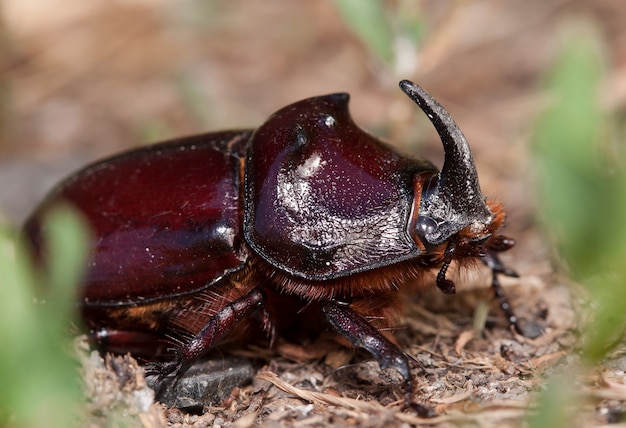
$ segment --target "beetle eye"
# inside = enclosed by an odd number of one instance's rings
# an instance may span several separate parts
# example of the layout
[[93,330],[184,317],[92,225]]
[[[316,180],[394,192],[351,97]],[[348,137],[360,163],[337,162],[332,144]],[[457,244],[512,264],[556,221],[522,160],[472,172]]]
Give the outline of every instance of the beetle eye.
[[429,217],[423,216],[418,216],[416,224],[417,234],[424,243],[428,241],[424,238],[431,234],[436,230],[437,226],[436,221]]

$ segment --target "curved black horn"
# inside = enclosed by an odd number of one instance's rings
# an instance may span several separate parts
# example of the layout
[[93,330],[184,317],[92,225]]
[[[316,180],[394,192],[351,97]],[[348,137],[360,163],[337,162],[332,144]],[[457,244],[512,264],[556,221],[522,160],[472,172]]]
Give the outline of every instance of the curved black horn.
[[421,233],[429,244],[438,244],[445,241],[453,234],[470,225],[474,225],[478,231],[486,226],[491,221],[493,216],[486,205],[480,189],[476,169],[469,145],[463,133],[447,111],[427,92],[419,86],[407,80],[402,80],[400,84],[401,89],[424,111],[436,129],[443,143],[445,156],[443,168],[437,177],[436,183],[430,185],[422,197],[419,213],[423,225],[427,225]]

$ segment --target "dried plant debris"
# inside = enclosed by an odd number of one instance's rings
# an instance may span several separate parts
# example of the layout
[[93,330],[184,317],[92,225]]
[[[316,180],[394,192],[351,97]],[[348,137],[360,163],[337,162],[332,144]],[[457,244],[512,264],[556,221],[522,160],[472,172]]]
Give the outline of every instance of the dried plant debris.
[[131,356],[115,356],[107,355],[104,359],[98,352],[89,350],[84,337],[79,337],[76,342],[77,351],[81,365],[84,384],[84,392],[86,397],[84,421],[83,426],[128,426],[161,427],[166,426],[163,407],[154,401],[154,391],[147,386],[143,370]]
[[[400,426],[413,425],[443,427],[469,424],[487,427],[518,426],[537,411],[536,397],[553,375],[574,378],[576,387],[568,406],[576,405],[583,425],[599,425],[624,421],[626,417],[626,347],[616,349],[609,356],[603,367],[592,373],[585,373],[574,350],[576,343],[576,317],[572,316],[571,297],[567,286],[551,284],[545,293],[530,294],[534,297],[516,305],[521,313],[543,307],[546,316],[541,319],[544,335],[530,340],[515,333],[502,321],[480,331],[472,330],[472,312],[462,307],[439,305],[437,295],[422,295],[419,304],[410,304],[405,328],[395,332],[400,343],[410,343],[406,351],[419,363],[413,370],[416,381],[416,401],[432,409],[437,415],[426,420],[403,408],[403,380],[393,369],[383,370],[366,354],[345,348],[326,338],[303,345],[279,340],[274,350],[254,347],[237,349],[238,356],[222,355],[194,366],[159,401],[144,379],[142,368],[129,356],[102,356],[88,350],[84,341],[77,341],[85,382],[85,426],[99,426],[123,423],[128,426],[156,427],[255,426]],[[477,289],[461,293],[461,301],[481,300],[484,290]],[[492,317],[498,318],[494,308]]]
[[[412,344],[406,350],[419,364],[412,370],[416,380],[416,400],[434,410],[438,416],[427,420],[403,409],[403,380],[393,369],[383,370],[366,354],[342,347],[326,338],[304,345],[279,340],[274,351],[258,348],[240,349],[237,357],[223,355],[195,366],[179,382],[169,394],[161,396],[162,404],[153,404],[154,393],[147,387],[140,368],[131,357],[108,357],[104,360],[96,353],[84,354],[83,362],[90,417],[99,423],[120,418],[140,426],[173,426],[178,427],[263,425],[268,426],[402,426],[406,424],[445,426],[475,422],[482,426],[516,426],[533,411],[533,396],[546,382],[544,374],[566,370],[572,359],[570,352],[575,341],[573,324],[551,323],[550,309],[556,305],[562,312],[569,302],[555,298],[545,302],[538,293],[535,301],[517,302],[520,313],[543,304],[548,315],[542,321],[543,335],[533,340],[515,334],[502,321],[479,332],[472,330],[472,310],[437,304],[435,294],[420,297],[420,304],[410,305],[405,328],[396,332],[399,342]],[[600,390],[588,387],[586,395],[601,401],[594,417],[614,418],[620,414],[625,385],[606,375],[597,379]],[[477,289],[461,293],[461,301],[480,299],[484,290]],[[563,292],[550,295],[570,299],[569,293]],[[615,358],[616,367],[623,363],[620,358]],[[495,308],[492,317],[499,318]]]

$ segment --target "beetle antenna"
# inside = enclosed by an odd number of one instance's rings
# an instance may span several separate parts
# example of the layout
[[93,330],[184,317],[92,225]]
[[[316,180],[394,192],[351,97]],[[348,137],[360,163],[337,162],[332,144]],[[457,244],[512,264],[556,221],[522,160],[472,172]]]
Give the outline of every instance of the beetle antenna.
[[446,294],[455,294],[456,291],[454,282],[446,278],[445,276],[450,264],[450,261],[446,261],[439,271],[437,275],[436,284],[441,291]]
[[445,278],[446,274],[449,267],[452,261],[454,252],[455,252],[457,246],[455,241],[451,241],[447,246],[444,253],[443,264],[439,271],[437,275],[436,282],[437,287],[445,294],[455,294],[456,290],[454,282]]

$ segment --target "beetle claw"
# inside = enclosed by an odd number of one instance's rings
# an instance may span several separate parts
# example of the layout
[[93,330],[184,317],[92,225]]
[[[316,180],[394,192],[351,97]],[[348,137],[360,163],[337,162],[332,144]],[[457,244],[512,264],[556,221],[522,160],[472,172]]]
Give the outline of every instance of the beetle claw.
[[492,288],[501,308],[510,324],[518,334],[531,339],[540,336],[543,332],[542,328],[537,323],[531,322],[523,323],[515,314],[510,304],[507,299],[497,276],[499,272],[493,269],[492,280]]
[[161,383],[166,379],[170,377],[175,377],[183,371],[183,361],[184,357],[183,352],[179,347],[171,347],[167,349],[173,353],[173,358],[168,361],[151,361],[144,364],[145,377],[154,377],[156,383]]
[[367,350],[375,357],[381,369],[392,368],[398,371],[405,381],[405,407],[414,410],[420,417],[432,417],[436,415],[432,409],[413,401],[414,385],[409,366],[420,366],[419,362],[411,356],[400,349],[386,338],[375,328],[365,320],[363,316],[351,309],[349,305],[341,302],[331,301],[323,306],[322,310],[330,324],[342,335],[356,346]]
[[542,335],[544,332],[543,328],[535,322],[530,321],[521,323],[520,324],[519,320],[515,327],[517,333],[527,338],[534,339]]
[[182,366],[182,362],[177,359],[177,360],[165,362],[150,362],[144,365],[144,370],[147,377],[153,377],[157,379],[157,382],[161,382],[169,377],[175,377],[177,373],[181,371]]

